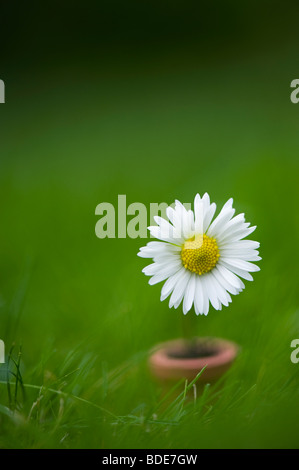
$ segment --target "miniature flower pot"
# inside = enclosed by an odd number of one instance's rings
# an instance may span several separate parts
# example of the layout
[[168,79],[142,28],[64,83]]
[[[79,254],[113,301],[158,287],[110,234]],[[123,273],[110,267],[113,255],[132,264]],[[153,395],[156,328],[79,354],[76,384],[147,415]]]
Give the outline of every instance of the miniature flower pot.
[[165,385],[170,385],[182,379],[186,379],[191,382],[203,368],[206,367],[197,380],[197,386],[216,382],[229,369],[236,357],[238,352],[238,346],[233,342],[217,338],[197,338],[192,342],[181,339],[171,341],[160,344],[153,350],[149,358],[149,367],[152,374],[158,381]]

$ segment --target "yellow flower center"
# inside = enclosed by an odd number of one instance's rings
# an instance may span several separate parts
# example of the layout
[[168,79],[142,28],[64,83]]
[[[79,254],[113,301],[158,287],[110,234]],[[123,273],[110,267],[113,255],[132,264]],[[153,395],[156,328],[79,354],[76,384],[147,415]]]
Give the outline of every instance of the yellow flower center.
[[201,275],[210,271],[214,268],[218,260],[220,255],[218,247],[215,239],[204,234],[195,236],[184,243],[181,253],[181,257],[184,267],[192,272],[196,273]]

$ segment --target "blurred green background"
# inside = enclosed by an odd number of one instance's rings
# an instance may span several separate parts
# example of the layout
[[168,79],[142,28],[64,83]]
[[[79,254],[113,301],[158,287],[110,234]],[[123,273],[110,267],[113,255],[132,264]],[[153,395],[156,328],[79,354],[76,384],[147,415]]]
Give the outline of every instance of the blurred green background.
[[[6,103],[0,107],[0,318],[0,338],[5,341],[8,362],[0,367],[0,447],[59,447],[138,448],[298,447],[299,397],[299,366],[290,362],[291,340],[299,336],[298,283],[298,233],[299,107],[290,102],[290,82],[298,76],[298,45],[295,2],[286,3],[283,13],[278,2],[255,2],[246,6],[235,1],[198,4],[194,2],[102,2],[18,5],[11,1],[1,16],[1,77],[6,83]],[[152,202],[192,202],[195,194],[208,192],[219,208],[231,196],[238,212],[245,212],[246,219],[258,227],[251,238],[261,241],[261,270],[240,296],[234,297],[230,307],[196,319],[197,334],[223,337],[236,341],[242,350],[223,387],[212,386],[196,401],[160,406],[160,390],[147,373],[146,360],[149,349],[159,342],[181,336],[183,313],[159,301],[161,285],[150,287],[141,271],[146,262],[135,255],[148,239],[98,239],[95,235],[95,208],[101,201],[116,204],[118,194],[127,194],[127,204],[137,201],[148,205]]]

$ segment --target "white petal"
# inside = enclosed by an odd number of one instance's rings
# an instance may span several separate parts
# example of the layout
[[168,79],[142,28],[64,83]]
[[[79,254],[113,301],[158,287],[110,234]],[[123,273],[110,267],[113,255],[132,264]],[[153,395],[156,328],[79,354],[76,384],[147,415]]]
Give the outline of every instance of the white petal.
[[259,252],[257,250],[237,249],[226,249],[220,248],[220,254],[221,258],[226,257],[236,258],[245,260],[246,261],[257,261],[262,259],[258,255]]
[[217,264],[217,268],[219,271],[231,285],[238,289],[244,289],[245,287],[244,283],[235,275],[230,271],[219,263]]
[[195,227],[194,214],[192,210],[190,210],[188,211],[189,225],[189,233],[187,237],[187,238],[191,238],[194,235],[195,231]]
[[175,233],[181,234],[182,237],[182,219],[180,211],[178,211],[170,206],[166,209],[166,212],[167,216],[175,228]]
[[217,239],[221,245],[224,241],[230,240],[234,238],[236,234],[239,234],[243,232],[247,233],[247,231],[250,227],[250,223],[246,223],[242,222],[235,225],[226,230],[222,233],[218,233],[217,235]]
[[171,244],[166,242],[160,241],[149,241],[145,247],[140,248],[141,250],[146,249],[156,251],[166,251],[164,250],[173,251],[177,251],[181,249],[176,245]]
[[160,256],[170,256],[168,257],[176,256],[180,256],[181,248],[182,250],[181,246],[176,246],[169,243],[162,243],[166,246],[162,249],[163,248],[152,248],[144,247],[140,248],[140,252],[137,255],[143,258],[154,258]]
[[196,274],[192,273],[188,283],[184,297],[183,306],[183,313],[186,314],[192,307],[192,306],[194,299],[195,292],[196,278]]
[[[260,268],[254,264],[240,259],[231,258],[223,257],[222,260],[223,261],[227,264],[237,268],[245,270],[249,272],[253,272],[260,271]],[[220,263],[221,265],[221,260]]]
[[184,217],[187,217],[188,213],[187,209],[185,207],[179,200],[175,200],[175,211],[177,212],[178,216],[181,220],[182,221],[184,221]]
[[174,225],[175,217],[176,217],[176,213],[173,207],[169,206],[166,209],[166,214],[170,222]]
[[218,281],[213,272],[215,270],[213,270],[208,274],[210,275],[210,279],[213,284],[218,296],[219,300],[223,305],[228,306],[228,305],[232,300],[229,294],[226,290]]
[[218,298],[217,292],[214,285],[211,277],[209,274],[205,274],[204,277],[205,284],[211,304],[217,311],[220,307],[220,302]]
[[180,280],[176,284],[173,290],[172,294],[170,298],[169,305],[170,308],[175,305],[178,306],[182,299],[188,282],[191,275],[191,271],[185,270],[185,273],[181,276]]
[[179,228],[171,224],[166,220],[159,216],[155,216],[154,219],[155,221],[159,226],[161,230],[161,233],[165,236],[177,239],[179,239],[183,237],[182,231],[180,226]]
[[182,265],[182,263],[180,259],[176,260],[172,260],[171,262],[161,263],[156,262],[145,267],[142,271],[145,275],[150,276],[158,273],[162,273],[170,271],[174,269],[179,269]]
[[165,300],[170,294],[173,290],[177,282],[180,282],[180,280],[183,276],[186,270],[182,267],[178,272],[173,275],[169,277],[163,286],[161,292],[161,298],[160,296],[161,301]]
[[227,201],[227,202],[223,207],[221,211],[214,221],[213,221],[208,230],[207,233],[208,236],[217,236],[218,230],[231,219],[235,211],[236,210],[232,208],[232,199],[231,199]]
[[[239,214],[231,219],[223,225],[217,230],[217,236],[219,239],[224,237],[236,231],[241,229],[246,228],[244,214],[242,213],[243,214]],[[250,225],[249,223],[248,226]]]
[[237,240],[239,241],[223,243],[222,246],[225,249],[229,249],[254,250],[260,247],[260,243],[255,241],[249,240]]
[[169,266],[163,270],[161,270],[155,274],[151,278],[149,281],[149,285],[153,285],[162,281],[163,281],[176,273],[181,269],[181,265],[171,265],[173,266]]
[[214,203],[213,202],[205,212],[203,224],[203,231],[206,232],[214,216],[216,209],[216,204]]
[[224,266],[229,269],[238,276],[243,278],[249,281],[253,281],[253,279],[252,275],[247,272],[247,271],[234,267],[230,265],[228,265],[224,262],[222,260],[223,266]]
[[149,226],[148,229],[153,237],[154,237],[163,241],[166,241],[175,244],[182,244],[185,240],[181,237],[176,235],[175,233],[169,234],[168,231],[164,231],[158,226]]
[[155,263],[149,265],[144,268],[143,268],[142,272],[146,275],[150,276],[156,273],[157,268],[157,264]]
[[196,315],[203,314],[204,306],[204,296],[201,279],[200,280],[201,276],[196,276],[195,294],[194,297],[194,306]]
[[252,233],[256,228],[256,226],[254,226],[252,227],[239,230],[238,230],[232,234],[226,236],[218,240],[220,246],[222,246],[227,243],[231,243],[237,241],[238,241],[246,237]]
[[138,256],[142,258],[151,258],[153,257],[151,253],[145,250],[141,250],[137,253],[137,257]]
[[206,283],[204,277],[205,276],[201,276],[201,284],[203,292],[203,314],[206,315],[208,314],[209,310],[209,297],[207,288]]
[[237,288],[232,285],[220,272],[218,269],[218,264],[213,270],[213,275],[215,276],[219,283],[221,285],[230,293],[234,295],[235,295],[239,294],[242,290],[242,288],[237,289]]
[[169,233],[173,233],[173,229],[174,229],[173,225],[168,222],[168,221],[161,217],[156,215],[155,217],[154,215],[154,221],[160,226],[162,230],[167,231],[169,231]]
[[194,204],[195,227],[195,233],[198,234],[203,234],[203,230],[204,210],[204,204],[199,194],[198,193],[195,197]]
[[181,258],[180,254],[172,253],[174,254],[159,254],[153,257],[153,260],[158,263],[160,264],[163,263],[170,263],[174,261],[178,261],[182,259]]
[[236,225],[240,224],[245,223],[245,215],[244,213],[240,213],[235,216],[228,222],[227,222],[225,230]]
[[192,224],[193,218],[193,214],[189,213],[193,211],[188,211],[180,201],[176,200],[175,203],[175,209],[168,207],[166,212],[169,219],[173,221],[174,231],[174,235],[172,236],[176,239],[180,239],[183,240],[192,236],[191,232],[194,227]]

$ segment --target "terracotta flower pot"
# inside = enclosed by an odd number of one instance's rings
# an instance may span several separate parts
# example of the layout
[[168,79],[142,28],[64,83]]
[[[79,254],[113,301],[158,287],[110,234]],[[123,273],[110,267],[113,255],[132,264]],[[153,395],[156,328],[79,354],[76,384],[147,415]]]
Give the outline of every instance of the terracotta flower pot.
[[193,380],[205,365],[206,368],[198,379],[197,385],[215,382],[227,371],[237,356],[238,350],[238,346],[233,342],[217,338],[197,338],[191,343],[181,339],[171,341],[160,344],[153,351],[149,358],[149,365],[152,375],[161,382],[165,384],[169,383],[173,383],[183,378],[189,381]]

